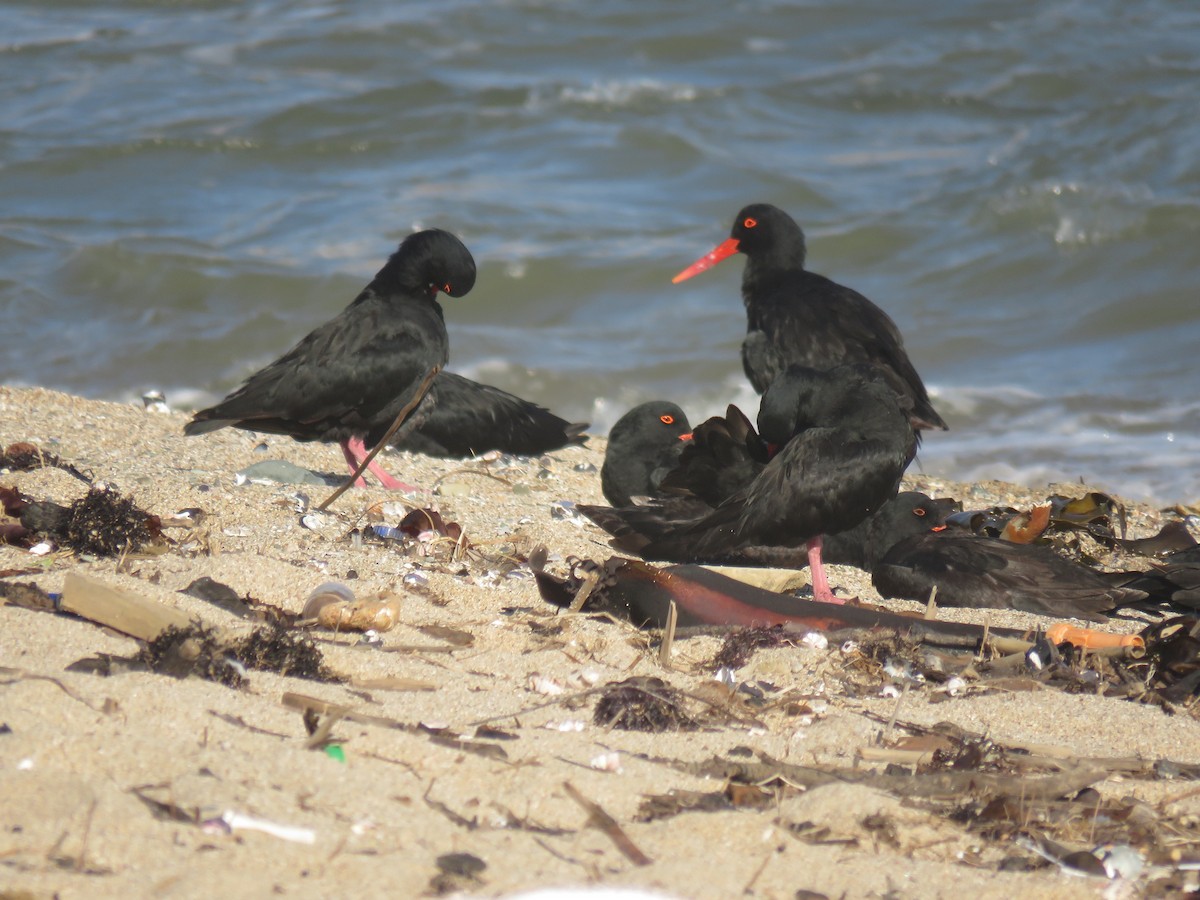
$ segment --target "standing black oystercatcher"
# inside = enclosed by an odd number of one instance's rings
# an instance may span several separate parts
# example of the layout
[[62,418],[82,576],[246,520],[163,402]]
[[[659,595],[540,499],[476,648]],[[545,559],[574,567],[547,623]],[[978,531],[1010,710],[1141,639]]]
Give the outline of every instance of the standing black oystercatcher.
[[656,495],[662,479],[676,464],[687,440],[691,437],[687,416],[679,406],[671,402],[656,400],[643,403],[626,412],[611,428],[601,474],[602,491],[611,504],[622,507],[633,505],[635,497]]
[[458,374],[442,371],[436,377],[430,389],[433,409],[407,434],[391,441],[394,448],[439,457],[466,457],[494,450],[521,456],[532,456],[586,441],[586,423],[570,423],[540,406],[495,387],[476,382]]
[[841,364],[867,362],[879,368],[907,411],[914,429],[948,428],[932,405],[922,381],[905,352],[899,329],[887,314],[860,293],[804,268],[806,249],[803,231],[789,215],[771,204],[752,204],[739,211],[729,238],[673,278],[675,284],[702,272],[739,251],[747,256],[741,289],[748,316],[748,332],[742,347],[743,368],[752,385],[761,394],[790,365],[828,370]]
[[761,439],[780,448],[751,483],[705,515],[687,520],[666,517],[653,507],[613,509],[581,506],[579,510],[615,536],[614,547],[649,559],[696,563],[723,559],[744,548],[807,545],[814,599],[836,603],[821,563],[822,535],[851,529],[896,494],[900,479],[916,450],[916,437],[894,394],[870,365],[851,365],[824,371],[800,367],[789,368],[763,395],[758,420]]
[[[454,298],[466,295],[475,283],[476,271],[472,256],[458,238],[446,231],[431,229],[408,235],[373,280],[345,310],[301,340],[290,352],[256,373],[218,405],[198,412],[184,430],[189,436],[227,427],[289,435],[300,441],[338,441],[352,472],[385,434],[404,406],[411,401],[430,369],[448,361],[448,339],[441,307],[435,297],[439,290]],[[412,490],[373,461],[369,468],[387,489]],[[409,418],[418,418],[430,397]]]

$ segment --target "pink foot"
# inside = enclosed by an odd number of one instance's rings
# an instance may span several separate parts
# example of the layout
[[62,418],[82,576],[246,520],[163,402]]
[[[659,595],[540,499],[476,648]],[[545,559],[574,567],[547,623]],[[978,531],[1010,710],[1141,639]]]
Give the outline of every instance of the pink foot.
[[[371,472],[380,482],[385,489],[406,492],[413,492],[420,491],[419,487],[407,484],[394,478],[373,459],[367,466],[367,471]],[[342,443],[343,452],[352,471],[356,469],[367,456],[368,452],[363,441],[359,438],[353,438]],[[355,481],[356,486],[365,486],[365,482],[361,477]]]
[[847,600],[835,596],[830,587],[821,559],[822,538],[818,536],[808,541],[806,545],[814,600],[821,602],[843,605]]

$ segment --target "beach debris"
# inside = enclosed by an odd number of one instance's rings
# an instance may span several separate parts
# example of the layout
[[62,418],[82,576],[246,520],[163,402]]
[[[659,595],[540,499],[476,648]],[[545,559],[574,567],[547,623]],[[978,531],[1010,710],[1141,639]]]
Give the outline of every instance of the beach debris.
[[170,627],[149,642],[138,657],[153,672],[179,678],[193,676],[220,683],[232,688],[241,688],[246,682],[246,667],[235,657],[230,646],[222,640],[222,635],[214,629],[190,624],[184,628]]
[[232,810],[225,810],[221,816],[203,821],[200,826],[207,834],[232,834],[238,831],[257,831],[285,841],[310,845],[316,842],[316,831],[305,827],[285,825],[262,818],[245,814]]
[[401,602],[400,595],[393,593],[381,594],[357,600],[352,590],[343,584],[335,582],[325,582],[313,590],[307,599],[301,615],[301,621],[314,620],[318,627],[336,631],[387,632],[398,623]]
[[324,682],[339,682],[345,680],[328,668],[319,649],[309,638],[278,623],[268,623],[242,636],[232,637],[225,632],[195,624],[183,628],[171,627],[147,645],[139,656],[152,671],[180,678],[194,676],[215,681],[237,688],[245,684],[248,670],[253,669]]
[[617,774],[622,773],[621,756],[619,752],[615,751],[598,754],[589,761],[589,765],[592,769]]
[[562,786],[566,792],[587,814],[587,824],[599,830],[607,836],[624,856],[636,866],[650,865],[654,861],[640,850],[619,825],[617,821],[598,804],[583,795],[569,781],[565,781]]
[[[391,718],[364,713],[347,706],[292,692],[286,692],[280,700],[285,707],[299,711],[309,724],[320,721],[324,732],[309,730],[310,735],[325,734],[340,720],[401,731],[410,734],[423,736],[433,744],[453,750],[470,753],[492,760],[506,760],[508,755],[504,748],[487,740],[487,733],[476,730],[477,739],[468,738],[447,727],[432,727],[427,725],[407,723]],[[323,717],[329,717],[327,726]]]
[[254,617],[255,613],[250,603],[240,597],[232,587],[205,575],[192,581],[181,593],[200,599],[241,619],[248,619]]
[[34,543],[33,535],[43,535],[46,539],[80,553],[98,556],[113,556],[129,553],[165,551],[167,544],[159,517],[142,510],[132,501],[107,485],[97,485],[90,488],[86,495],[67,506],[48,501],[39,501],[12,488],[0,486],[0,503],[6,516],[18,519],[23,534],[11,526],[0,533],[6,535],[5,541],[30,546]]
[[338,482],[339,479],[328,479],[286,460],[270,459],[257,462],[235,473],[235,484],[239,486],[247,484],[264,485],[287,484],[305,484],[325,487]]
[[[0,579],[0,605],[10,605],[32,610],[50,612],[57,611],[57,600],[33,582],[19,583]],[[0,575],[2,579],[8,576]]]
[[104,485],[92,487],[84,497],[75,501],[69,506],[65,531],[60,538],[62,544],[80,553],[88,553],[98,556],[112,556],[145,551],[154,542],[163,550],[165,546],[159,518],[139,508],[131,499]]
[[655,676],[635,676],[620,682],[611,683],[602,688],[593,715],[595,725],[623,730],[654,732],[692,730],[699,726],[685,708],[686,696]]
[[550,503],[550,513],[552,519],[570,522],[578,527],[583,527],[587,522],[578,509],[574,501],[568,500],[560,500]]
[[169,628],[183,629],[190,626],[192,620],[181,611],[126,588],[78,571],[71,571],[66,574],[59,609],[143,641],[152,641]]
[[57,468],[88,484],[92,483],[92,478],[58,456],[44,450],[32,442],[20,441],[8,445],[0,456],[0,473],[27,471],[42,468]]
[[302,527],[315,533],[325,538],[334,538],[341,529],[341,521],[333,514],[314,510],[301,515],[299,521]]
[[793,633],[784,632],[782,626],[758,627],[753,626],[733,630],[727,635],[723,644],[709,664],[715,672],[723,669],[734,670],[741,668],[749,662],[755,650],[763,648],[795,645],[797,636]]
[[461,525],[453,521],[447,521],[437,509],[432,507],[424,507],[409,510],[396,525],[376,524],[369,525],[364,533],[366,537],[396,543],[408,554],[420,557],[438,558],[447,562],[458,562],[473,548]]
[[436,864],[439,871],[430,881],[428,892],[435,896],[441,896],[476,890],[485,884],[481,876],[488,866],[483,860],[472,854],[464,852],[456,852],[437,856]]
[[171,411],[163,391],[156,389],[152,389],[145,392],[141,397],[145,411],[149,413],[170,413]]

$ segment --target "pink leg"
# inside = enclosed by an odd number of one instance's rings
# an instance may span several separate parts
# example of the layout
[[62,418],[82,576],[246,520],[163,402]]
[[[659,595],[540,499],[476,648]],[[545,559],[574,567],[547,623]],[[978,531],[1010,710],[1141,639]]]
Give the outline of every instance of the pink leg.
[[[349,447],[347,442],[343,441],[340,444],[344,457],[351,473],[356,470],[360,460],[356,459]],[[365,487],[366,483],[364,478],[360,476],[355,480],[354,485],[358,487]]]
[[844,604],[845,600],[835,596],[830,588],[821,558],[822,538],[818,536],[808,541],[806,545],[814,600],[827,603]]
[[[413,492],[421,489],[417,487],[397,480],[384,470],[376,461],[372,460],[368,465],[367,470],[377,477],[383,487],[390,490],[397,490],[405,492]],[[349,457],[353,455],[352,472],[368,454],[364,442],[358,438],[353,438],[343,444],[343,452]]]

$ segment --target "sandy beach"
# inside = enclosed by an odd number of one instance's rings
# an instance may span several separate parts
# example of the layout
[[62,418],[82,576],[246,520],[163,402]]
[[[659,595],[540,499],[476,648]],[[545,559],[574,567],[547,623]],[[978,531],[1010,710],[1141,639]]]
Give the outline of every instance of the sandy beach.
[[[436,493],[410,499],[461,525],[469,550],[457,557],[448,539],[421,547],[353,537],[372,522],[396,525],[404,510],[398,497],[375,487],[349,490],[312,529],[300,513],[332,492],[324,485],[236,483],[238,470],[274,458],[334,477],[343,474],[338,448],[226,430],[193,439],[181,435],[187,415],[77,398],[48,390],[1,388],[0,441],[34,443],[165,518],[187,509],[202,511],[194,528],[168,527],[166,551],[112,558],[0,546],[2,580],[60,593],[69,573],[84,573],[237,635],[256,625],[181,591],[203,577],[228,585],[239,597],[297,614],[318,584],[338,581],[359,596],[398,596],[399,623],[372,646],[351,633],[312,632],[337,684],[250,670],[242,687],[140,671],[100,675],[66,669],[84,657],[136,655],[138,641],[84,619],[5,605],[0,613],[0,897],[400,897],[454,893],[492,897],[556,886],[637,887],[675,897],[1080,897],[1152,893],[1189,877],[1148,868],[1132,881],[1066,875],[1014,841],[948,814],[946,803],[904,797],[875,783],[767,784],[763,800],[654,816],[647,798],[728,793],[726,781],[699,767],[710,760],[773,760],[796,766],[885,771],[866,751],[907,735],[903,725],[950,723],[1001,745],[1060,750],[1068,773],[1075,758],[1200,762],[1200,723],[1192,714],[1114,697],[1026,686],[950,693],[930,683],[887,693],[856,674],[842,647],[784,646],[760,649],[733,675],[759,691],[718,699],[713,662],[721,636],[677,638],[667,667],[652,637],[624,623],[560,612],[543,601],[527,568],[506,563],[542,543],[559,575],[570,556],[602,560],[613,554],[601,531],[556,503],[599,503],[604,440],[511,464],[386,454],[388,470]],[[1092,802],[1121,802],[1172,830],[1185,855],[1200,838],[1200,794],[1191,780],[1109,771],[1094,779]],[[697,728],[653,733],[603,727],[592,720],[600,687],[639,676],[657,678],[687,695]],[[962,486],[923,472],[905,484],[976,507],[1032,504],[1052,492],[991,483]],[[86,493],[88,486],[61,468],[3,473],[0,485],[66,505]],[[289,694],[353,712],[332,723],[332,750],[315,744]],[[1014,612],[940,610],[945,618],[1034,630],[1048,620]],[[832,566],[831,583],[865,601],[880,601],[865,572]],[[1172,514],[1132,504],[1130,537],[1154,534]],[[1135,632],[1144,623],[1115,620],[1110,629]],[[259,831],[261,820],[299,831]],[[620,829],[599,827],[598,806]],[[917,604],[885,600],[889,609],[914,610]]]

